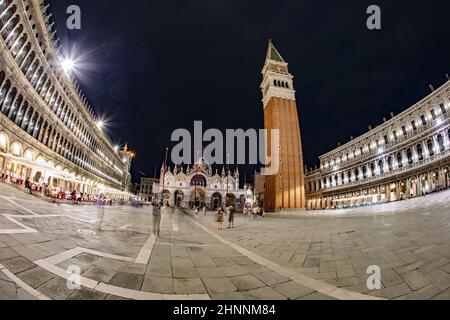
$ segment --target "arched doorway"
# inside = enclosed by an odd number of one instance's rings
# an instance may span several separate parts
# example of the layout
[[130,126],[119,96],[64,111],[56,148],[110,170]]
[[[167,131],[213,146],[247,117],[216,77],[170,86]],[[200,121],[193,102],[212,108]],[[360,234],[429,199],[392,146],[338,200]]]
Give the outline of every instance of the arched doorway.
[[180,207],[184,206],[183,205],[184,197],[184,193],[180,190],[179,190],[175,192],[175,198],[174,200],[175,206]]
[[164,202],[164,203],[168,203],[170,204],[171,195],[170,191],[166,190],[164,190],[162,194],[162,198]]
[[190,206],[191,208],[198,207],[202,208],[201,207],[205,206],[206,202],[206,195],[204,190],[199,187],[197,187],[192,189],[190,197]]
[[211,198],[211,204],[212,208],[210,208],[214,210],[216,209],[222,205],[222,196],[221,194],[217,192],[218,193],[214,193]]

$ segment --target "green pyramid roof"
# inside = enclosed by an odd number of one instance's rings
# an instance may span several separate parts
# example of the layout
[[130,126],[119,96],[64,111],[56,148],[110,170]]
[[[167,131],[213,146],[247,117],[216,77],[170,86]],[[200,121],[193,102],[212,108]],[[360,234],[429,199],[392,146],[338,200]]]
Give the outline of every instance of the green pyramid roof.
[[269,44],[266,60],[268,60],[268,59],[280,62],[285,62],[278,51],[275,47],[272,42],[272,40],[269,40]]

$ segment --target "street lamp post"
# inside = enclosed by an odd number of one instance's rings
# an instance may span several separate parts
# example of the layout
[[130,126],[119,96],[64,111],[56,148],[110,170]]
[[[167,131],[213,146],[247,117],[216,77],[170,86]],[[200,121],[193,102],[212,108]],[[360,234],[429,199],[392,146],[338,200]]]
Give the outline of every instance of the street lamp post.
[[163,176],[163,184],[161,192],[161,197],[162,201],[164,201],[164,197],[163,199],[164,194],[165,184],[165,178],[167,167],[168,153],[168,149],[166,146],[165,157],[164,163]]
[[227,158],[227,165],[226,163],[227,169],[227,173],[226,171],[227,177],[227,181],[225,200],[225,207],[229,206],[228,205],[227,200],[228,200],[229,184],[229,176],[230,172],[229,165],[229,160],[230,156],[228,153]]

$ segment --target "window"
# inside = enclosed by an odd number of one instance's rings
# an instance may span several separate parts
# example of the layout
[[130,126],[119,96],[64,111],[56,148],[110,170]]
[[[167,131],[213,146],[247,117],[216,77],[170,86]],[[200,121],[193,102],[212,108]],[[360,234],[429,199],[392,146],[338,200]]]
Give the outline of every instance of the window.
[[443,103],[441,104],[440,105],[441,113],[444,114],[448,113],[447,112],[445,107]]
[[0,1],[0,15],[12,2],[12,0],[6,0],[4,1]]
[[25,103],[21,106],[19,110],[16,118],[15,121],[16,124],[21,127],[22,125],[22,121],[24,117],[25,113],[27,110],[28,106],[28,102],[26,100]]
[[402,126],[402,131],[404,136],[407,136],[407,130],[405,125]]
[[[33,50],[31,53],[26,59],[21,68],[22,71],[25,75],[27,73],[36,55],[36,54]],[[30,44],[27,44],[27,48],[28,46]]]
[[23,25],[21,24],[10,34],[6,44],[9,49],[10,47],[12,55],[15,57],[18,51],[23,44],[26,40],[27,36],[25,33],[22,38],[23,40],[24,38],[23,42],[22,40],[17,43],[13,48],[13,46],[23,30]]
[[389,171],[392,171],[393,169],[393,161],[392,156],[389,156],[388,159],[388,163]]
[[387,145],[389,143],[388,136],[386,135],[384,135],[384,143]]
[[421,118],[422,125],[425,126],[427,123],[426,119],[424,115],[421,115],[420,119]]
[[10,31],[13,29],[20,19],[18,15],[15,16],[13,20],[8,23],[8,22],[13,15],[16,11],[18,6],[14,5],[0,15],[0,30],[3,29],[2,31],[2,35],[4,39],[6,39]]
[[407,150],[407,155],[408,163],[411,164],[413,163],[413,157],[412,150],[413,149],[409,148]]
[[424,159],[423,150],[423,148],[421,144],[419,144],[418,146],[417,144],[416,151],[417,149],[418,160],[421,161]]
[[370,165],[370,169],[372,177],[375,176],[375,164],[373,161]]
[[412,121],[411,122],[412,128],[414,131],[418,129],[417,128],[415,120],[414,120]]
[[10,88],[11,84],[9,80],[7,80],[3,85],[1,89],[0,90],[0,105],[1,107],[3,103]]
[[395,129],[393,132],[394,139],[397,140],[398,139],[397,132]]
[[15,101],[11,108],[10,112],[8,116],[13,122],[15,118],[16,118],[18,110],[23,100],[23,96],[21,95],[19,95],[17,99]]
[[427,145],[428,153],[430,157],[434,156],[434,147],[432,139],[428,139],[430,140],[427,140]]
[[445,150],[444,140],[442,135],[440,133],[437,138],[438,143],[439,147],[439,150],[440,152],[444,152]]
[[381,160],[378,162],[379,170],[380,168],[380,173],[382,173],[383,175],[384,171],[384,162],[385,161]]
[[435,120],[436,120],[437,116],[435,111],[433,108],[431,111],[432,119]]
[[8,116],[10,109],[10,108],[17,94],[17,90],[18,89],[14,88],[13,89],[9,91],[9,93],[4,101],[3,106],[2,104],[1,112]]
[[397,154],[397,164],[399,168],[402,168],[403,166],[403,160],[402,153],[400,152],[398,153]]

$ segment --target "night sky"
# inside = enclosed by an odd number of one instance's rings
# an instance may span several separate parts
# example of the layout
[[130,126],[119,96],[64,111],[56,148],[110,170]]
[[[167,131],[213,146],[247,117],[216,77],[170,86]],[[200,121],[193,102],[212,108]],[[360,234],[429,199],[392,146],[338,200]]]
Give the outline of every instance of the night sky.
[[[309,167],[318,164],[318,156],[349,140],[366,132],[369,125],[379,125],[390,112],[397,114],[427,95],[430,83],[437,87],[445,82],[445,73],[450,73],[450,31],[449,22],[450,4],[449,0],[417,1],[329,1],[177,0],[154,1],[92,0],[51,0],[51,10],[65,51],[80,57],[77,76],[90,103],[98,115],[108,119],[108,132],[114,141],[128,144],[139,153],[132,170],[136,180],[143,174],[153,176],[155,167],[160,168],[173,130],[183,128],[193,131],[193,121],[203,120],[205,128],[234,129],[263,128],[263,118],[260,85],[268,38],[272,38],[294,77],[302,132],[305,162]],[[82,30],[69,31],[65,26],[66,9],[71,4],[80,5],[82,12]],[[366,8],[372,4],[380,5],[382,12],[382,31],[371,31],[366,28]],[[249,174],[255,169],[242,167],[240,172]]]

